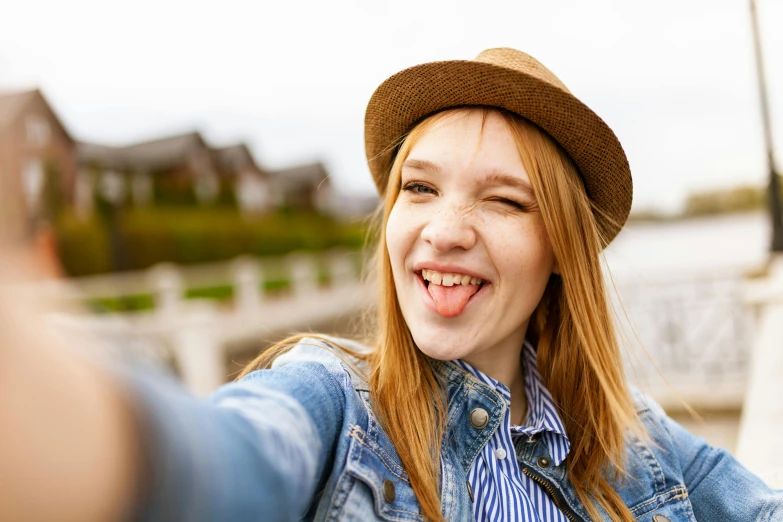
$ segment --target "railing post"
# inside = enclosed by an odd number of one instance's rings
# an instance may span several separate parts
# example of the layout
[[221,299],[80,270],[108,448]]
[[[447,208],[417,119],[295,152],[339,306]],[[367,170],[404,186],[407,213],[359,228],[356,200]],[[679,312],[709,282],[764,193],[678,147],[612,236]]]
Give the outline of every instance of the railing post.
[[777,254],[770,267],[769,277],[764,287],[757,286],[750,298],[755,302],[764,301],[751,359],[750,371],[739,430],[737,457],[742,463],[759,476],[773,489],[783,488],[783,441],[778,430],[783,423],[783,347],[783,256]]
[[334,250],[329,252],[329,263],[332,288],[337,288],[357,282],[357,276],[354,264],[353,254],[349,251],[343,250]]
[[238,313],[242,314],[256,311],[261,307],[263,300],[262,284],[263,280],[261,269],[257,260],[251,257],[243,256],[234,260],[232,267],[234,285],[235,307]]
[[318,288],[318,267],[313,256],[308,254],[296,253],[289,256],[287,260],[287,264],[289,268],[289,274],[291,286],[294,294],[298,297],[305,297],[317,292]]
[[150,269],[149,274],[155,293],[155,302],[156,310],[160,315],[169,316],[175,315],[180,310],[180,303],[184,297],[184,287],[181,275],[175,266],[168,264],[162,264],[154,266]]
[[227,373],[223,350],[218,338],[216,330],[217,311],[213,303],[199,302],[196,309],[189,307],[187,318],[177,321],[172,334],[173,348],[181,378],[186,387],[193,393],[199,396],[207,396],[225,382]]

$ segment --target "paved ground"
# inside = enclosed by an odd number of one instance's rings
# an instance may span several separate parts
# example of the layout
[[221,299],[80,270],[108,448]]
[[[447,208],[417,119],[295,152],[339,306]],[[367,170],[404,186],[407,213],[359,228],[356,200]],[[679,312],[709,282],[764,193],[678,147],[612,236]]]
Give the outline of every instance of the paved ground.
[[705,438],[711,445],[724,448],[733,453],[736,452],[739,427],[740,412],[721,412],[719,413],[704,413],[701,420],[694,419],[687,413],[676,413],[671,415],[673,419],[682,425],[692,433]]

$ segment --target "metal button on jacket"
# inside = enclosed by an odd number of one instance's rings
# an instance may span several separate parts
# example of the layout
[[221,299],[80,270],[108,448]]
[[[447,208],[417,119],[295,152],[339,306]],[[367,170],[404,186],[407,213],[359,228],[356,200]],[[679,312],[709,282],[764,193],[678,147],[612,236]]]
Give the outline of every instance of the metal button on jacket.
[[482,408],[476,408],[471,411],[470,416],[470,421],[471,425],[475,428],[480,429],[484,427],[488,424],[489,418],[487,411]]
[[549,468],[551,464],[551,462],[549,458],[545,456],[541,456],[537,458],[537,464],[540,468],[545,469]]
[[657,514],[653,516],[653,522],[670,522],[670,519],[663,515]]
[[390,480],[387,479],[383,481],[383,494],[386,501],[390,503],[394,502],[396,497],[395,486]]

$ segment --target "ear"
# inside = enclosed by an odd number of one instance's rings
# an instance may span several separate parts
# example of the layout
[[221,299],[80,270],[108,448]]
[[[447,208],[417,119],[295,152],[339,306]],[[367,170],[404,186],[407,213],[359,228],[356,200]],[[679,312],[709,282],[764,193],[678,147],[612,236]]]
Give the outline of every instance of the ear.
[[560,272],[559,264],[557,258],[555,258],[554,261],[552,271],[552,273],[557,275],[561,275],[561,270]]

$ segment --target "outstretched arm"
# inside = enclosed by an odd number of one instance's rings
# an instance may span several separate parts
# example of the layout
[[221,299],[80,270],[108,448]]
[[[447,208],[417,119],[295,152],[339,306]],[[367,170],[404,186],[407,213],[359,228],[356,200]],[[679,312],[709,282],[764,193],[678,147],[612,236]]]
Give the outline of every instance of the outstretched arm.
[[119,389],[108,376],[72,353],[66,340],[52,335],[41,326],[42,303],[32,301],[7,286],[30,277],[30,259],[21,252],[0,251],[0,405],[0,520],[50,520],[82,522],[117,520],[123,516],[136,492],[139,450],[132,412]]
[[783,491],[773,491],[756,476],[750,472],[725,450],[710,446],[702,439],[691,434],[674,421],[664,415],[664,423],[674,442],[679,456],[683,474],[695,516],[699,520],[764,521],[783,520]]
[[[205,402],[194,399],[163,377],[141,372],[108,372],[68,351],[72,339],[48,336],[39,323],[34,308],[12,300],[0,289],[0,460],[0,520],[47,520],[93,522],[134,519],[156,521],[295,520],[303,514],[328,466],[342,423],[345,387],[321,363],[298,363],[248,375],[242,382],[229,384]],[[10,274],[0,267],[0,280]]]
[[251,373],[240,382],[224,386],[206,403],[197,402],[164,382],[144,382],[134,388],[143,394],[136,402],[145,412],[149,470],[151,482],[142,520],[156,521],[233,521],[258,520],[281,521],[298,520],[305,512],[331,460],[343,419],[344,388],[321,363],[294,363],[280,368]]

